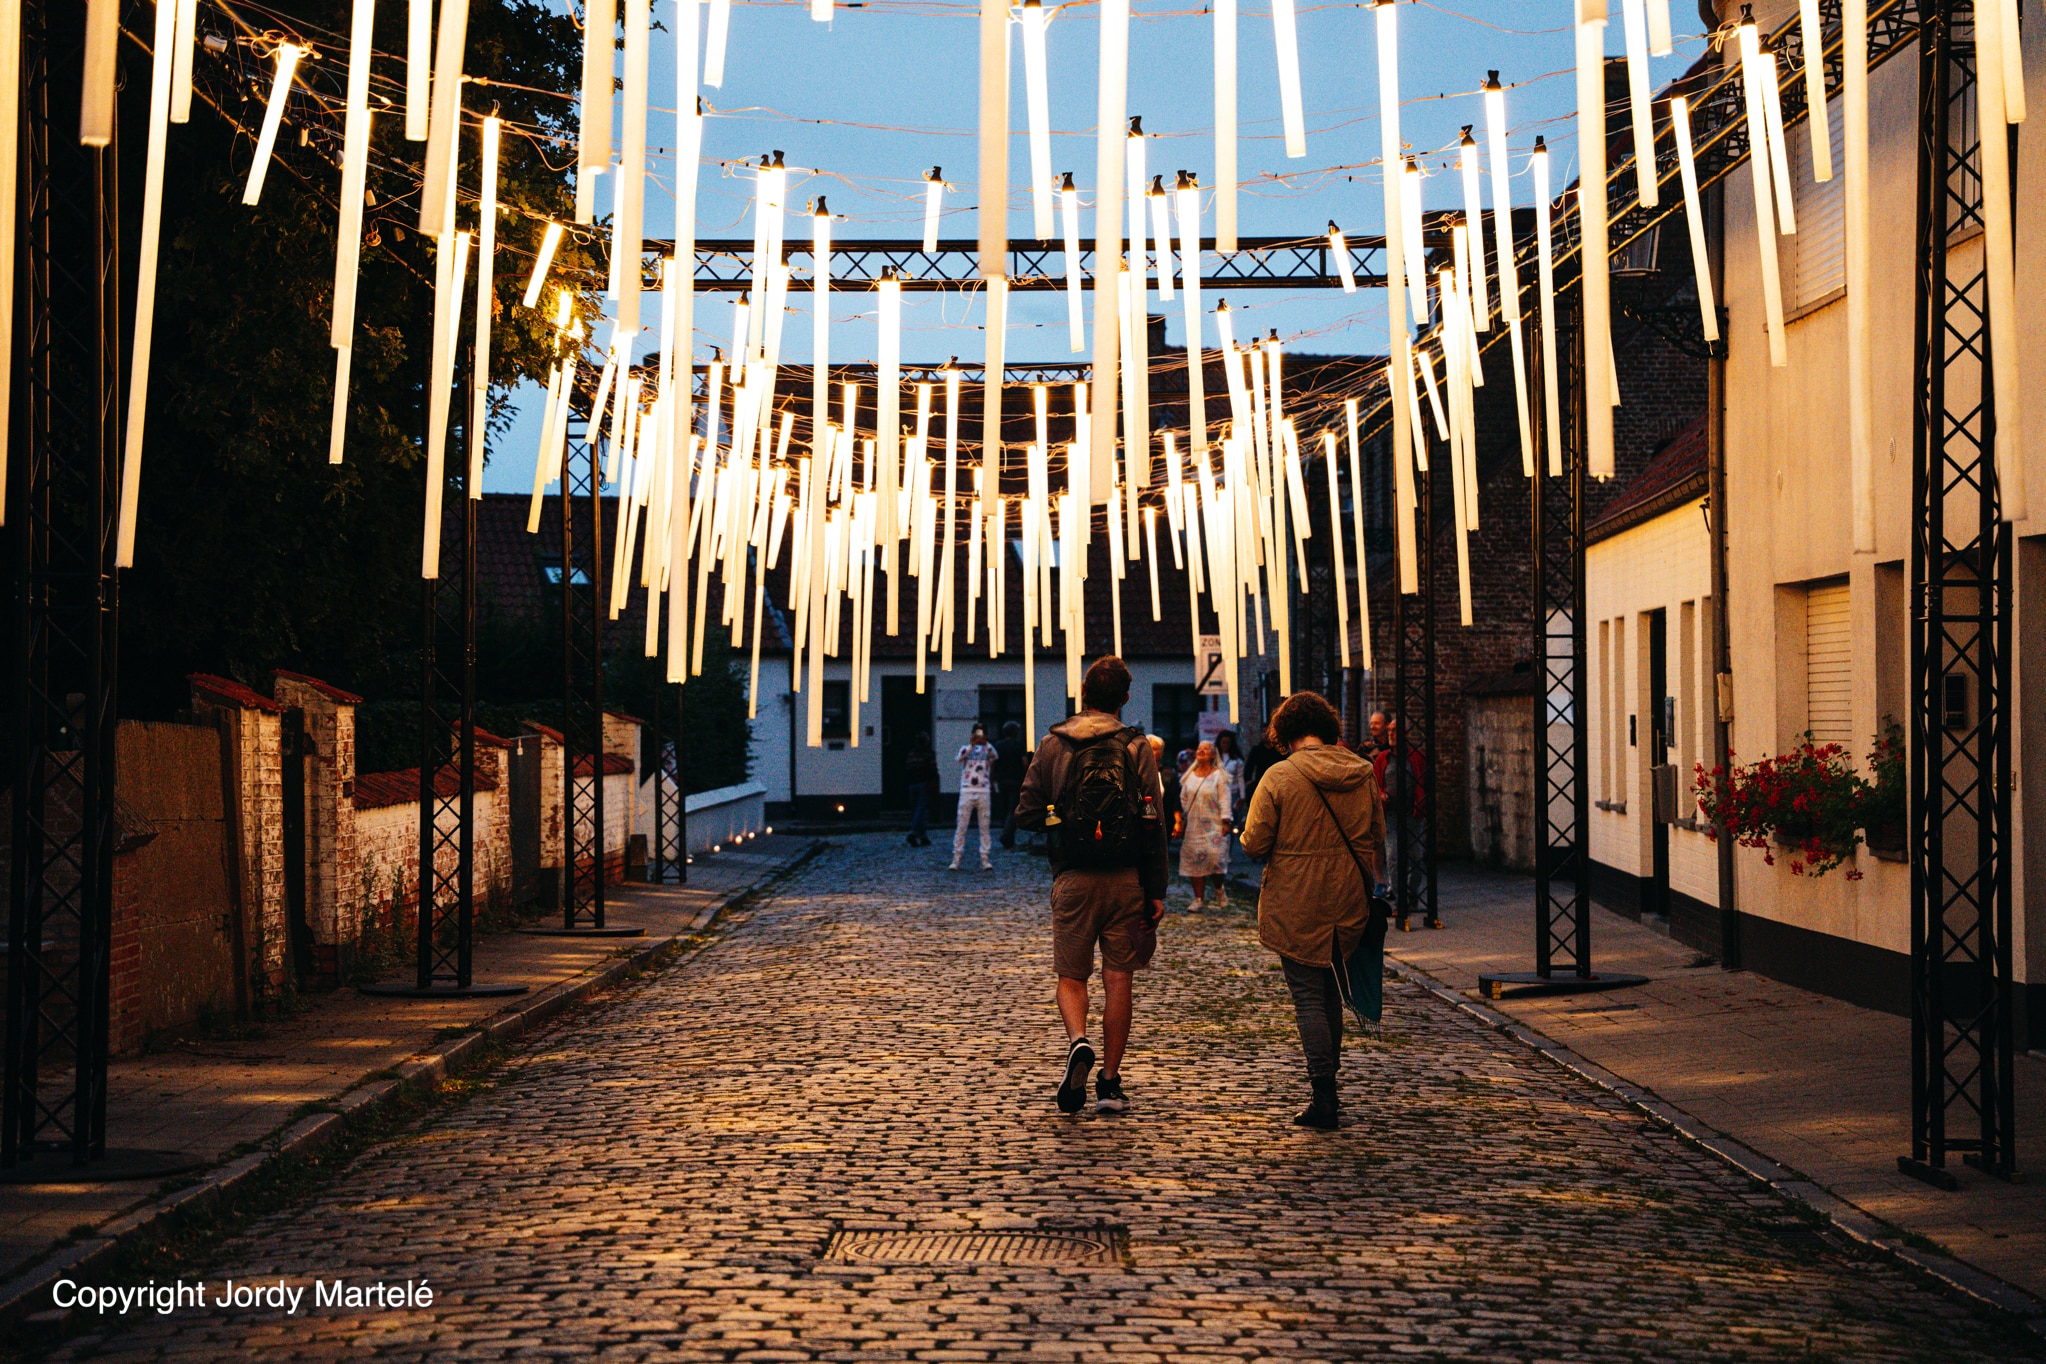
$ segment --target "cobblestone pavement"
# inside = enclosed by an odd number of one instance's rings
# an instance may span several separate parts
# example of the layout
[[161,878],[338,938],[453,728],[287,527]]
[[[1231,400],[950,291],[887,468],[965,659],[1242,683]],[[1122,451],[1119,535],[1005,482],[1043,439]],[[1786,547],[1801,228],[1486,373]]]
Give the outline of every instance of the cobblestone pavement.
[[[259,1220],[185,1275],[250,1282],[430,1280],[430,1310],[185,1311],[66,1343],[61,1357],[144,1358],[1117,1359],[1944,1360],[2046,1358],[2040,1340],[1955,1301],[1885,1261],[1856,1258],[1820,1239],[1776,1199],[1612,1100],[1415,990],[1389,983],[1385,1040],[1351,1047],[1344,1066],[1345,1127],[1329,1135],[1289,1125],[1306,1087],[1280,976],[1242,913],[1167,921],[1156,970],[1140,980],[1138,1038],[1124,1071],[1135,1112],[1064,1119],[1051,1102],[1062,1038],[1053,1014],[1042,863],[1015,855],[990,876],[945,873],[941,855],[874,838],[845,842],[730,923],[710,951],[533,1041],[471,1102],[368,1154],[310,1202]],[[852,1265],[822,1258],[839,1229],[998,1229],[1104,1222],[1128,1229],[1121,1267]]]

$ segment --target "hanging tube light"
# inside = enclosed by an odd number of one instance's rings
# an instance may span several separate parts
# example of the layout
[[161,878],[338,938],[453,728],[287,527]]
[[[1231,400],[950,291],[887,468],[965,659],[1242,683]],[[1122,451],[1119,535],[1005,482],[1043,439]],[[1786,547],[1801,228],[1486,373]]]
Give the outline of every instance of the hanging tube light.
[[[405,96],[405,138],[409,141],[424,141],[428,138],[430,123],[430,93],[432,73],[433,13],[432,0],[408,0]],[[608,63],[606,69],[606,89],[608,93]]]
[[922,249],[927,254],[935,253],[937,249],[939,221],[945,187],[940,167],[934,166],[926,173]]
[[[1814,180],[1821,182],[1831,181],[1834,174],[1831,146],[1831,119],[1826,96],[1825,64],[1823,59],[1824,39],[1819,0],[1800,0],[1800,25],[1807,104],[1808,129]],[[1999,0],[1986,0],[1985,7],[1996,4]]]
[[1356,292],[1356,283],[1345,236],[1334,221],[1328,223],[1328,239],[1329,249],[1336,265],[1344,294],[1351,294]]
[[1530,164],[1536,210],[1538,257],[1538,278],[1541,301],[1540,332],[1548,475],[1559,478],[1562,473],[1562,447],[1557,353],[1556,304],[1553,268],[1553,237],[1550,159],[1544,137],[1537,136]]
[[1204,458],[1207,448],[1207,430],[1204,349],[1201,335],[1200,200],[1198,181],[1191,171],[1180,171],[1175,189],[1180,249],[1180,270],[1185,320],[1185,348],[1188,365],[1188,391],[1189,453],[1196,458]]
[[1070,352],[1079,354],[1085,347],[1083,308],[1081,298],[1080,235],[1077,191],[1070,171],[1063,174],[1059,193],[1064,243],[1064,267],[1066,282]]
[[481,140],[477,288],[474,322],[473,356],[471,369],[472,403],[466,443],[470,457],[466,490],[471,500],[481,499],[486,449],[491,352],[491,327],[494,299],[494,262],[502,120],[493,115],[483,119]]
[[1742,61],[1742,76],[1751,149],[1750,160],[1765,311],[1772,367],[1787,367],[1787,345],[1785,336],[1779,260],[1776,240],[1772,180],[1768,140],[1753,131],[1766,126],[1759,36],[1750,10],[1745,6],[1737,32]]
[[1024,51],[1031,165],[1031,192],[1035,237],[1040,241],[1049,240],[1053,235],[1055,181],[1051,167],[1046,41],[1045,24],[1041,0],[1025,0],[1021,8]]
[[170,3],[158,5],[153,36],[149,119],[134,311],[116,549],[116,567],[132,567],[149,373],[160,234],[162,195],[172,77],[171,71],[175,9]]
[[177,17],[173,63],[173,86],[170,121],[175,124],[188,123],[193,90],[192,80],[198,0],[177,0]]
[[1627,64],[1636,185],[1639,202],[1646,207],[1658,206],[1658,193],[1646,27],[1642,0],[1622,0],[1623,30]]
[[259,201],[297,65],[306,50],[286,41],[278,46],[276,57],[277,65],[253,159],[242,200],[244,205],[255,206]]
[[1306,147],[1294,0],[1272,0],[1272,15],[1286,155],[1290,158],[1305,157]]
[[702,80],[705,85],[716,88],[722,87],[728,44],[731,14],[731,0],[709,0],[709,18],[706,32]]
[[550,221],[547,225],[541,246],[534,263],[522,301],[524,306],[530,308],[536,305],[563,232],[562,224]]
[[427,134],[427,146],[418,229],[423,235],[437,236],[444,218],[441,201],[452,183],[450,161],[458,135],[469,0],[443,0],[435,42],[431,122]]
[[1577,0],[1577,127],[1581,166],[1578,200],[1584,328],[1585,393],[1592,396],[1585,404],[1586,472],[1600,480],[1614,476],[1614,436],[1611,406],[1605,399],[1612,382],[1609,243],[1606,199],[1607,169],[1605,134],[1604,61],[1606,0]]
[[1977,128],[1981,149],[1983,248],[1990,346],[1989,405],[1995,416],[1994,466],[1997,478],[2000,517],[2006,522],[2024,519],[2027,513],[2022,440],[2023,391],[2019,364],[2024,337],[2017,324],[2010,144],[2002,48],[2016,43],[2018,34],[2001,30],[2003,6],[1996,0],[1984,0],[1976,6],[1977,80]]
[[1856,553],[1872,553],[1877,549],[1873,493],[1873,380],[1869,337],[1870,321],[1869,294],[1871,278],[1868,108],[1868,0],[1843,0],[1843,107],[1847,375],[1852,492],[1853,546]]
[[1146,197],[1150,207],[1151,237],[1161,301],[1171,301],[1173,297],[1173,262],[1171,216],[1167,193],[1162,187],[1162,174],[1153,176]]
[[1695,165],[1687,98],[1677,94],[1670,102],[1673,131],[1678,153],[1704,338],[1709,342],[1719,340],[1717,311]]
[[1213,0],[1213,67],[1217,251],[1227,254],[1237,251],[1238,114],[1237,99],[1237,0]]
[[[575,221],[580,224],[592,224],[597,204],[597,180],[610,161],[613,83],[617,0],[586,0],[575,206]],[[412,0],[415,10],[430,9],[430,0]],[[408,132],[408,137],[425,137],[423,116],[419,134]]]
[[1797,232],[1792,175],[1781,103],[1779,58],[1775,50],[1761,43],[1758,33],[1757,40],[1760,58],[1758,69],[1762,93],[1770,166],[1775,182],[1775,199],[1780,230],[1784,236]]
[[1459,145],[1459,165],[1465,204],[1466,245],[1469,252],[1468,277],[1469,299],[1476,329],[1481,332],[1489,329],[1490,307],[1482,210],[1482,173],[1478,146],[1472,135],[1472,125],[1464,125]]
[[1405,276],[1408,284],[1415,326],[1426,327],[1430,317],[1423,227],[1425,178],[1414,158],[1406,156],[1401,177],[1402,240],[1405,257]]
[[1092,454],[1090,504],[1105,503],[1112,487],[1119,407],[1117,375],[1120,362],[1122,248],[1121,229],[1126,124],[1129,0],[1103,0],[1100,11],[1095,228],[1093,371],[1096,381],[1089,439]]
[[[1425,318],[1425,285],[1414,264],[1419,254],[1418,232],[1410,236],[1408,224],[1418,205],[1418,175],[1410,176],[1401,152],[1396,5],[1390,0],[1377,0],[1374,9],[1381,139],[1380,168],[1385,229],[1385,270],[1387,279],[1388,361],[1388,393],[1393,403],[1415,407],[1408,317]],[[1418,590],[1418,562],[1415,540],[1414,432],[1396,418],[1392,421],[1395,552],[1398,568],[1397,591],[1408,594]],[[1406,202],[1411,192],[1416,203]]]

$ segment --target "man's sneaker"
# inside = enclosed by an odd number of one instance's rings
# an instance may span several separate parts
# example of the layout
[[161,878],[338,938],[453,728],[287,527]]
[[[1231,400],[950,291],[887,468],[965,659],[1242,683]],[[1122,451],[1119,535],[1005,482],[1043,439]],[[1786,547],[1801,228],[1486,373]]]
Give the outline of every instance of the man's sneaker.
[[1095,1063],[1095,1052],[1085,1037],[1074,1039],[1070,1048],[1063,1082],[1058,1091],[1058,1105],[1061,1111],[1068,1114],[1078,1113],[1085,1103],[1087,1078]]
[[980,864],[981,871],[989,871],[993,870],[993,865],[990,861],[983,859]]
[[1125,1113],[1131,1106],[1118,1077],[1113,1077],[1103,1074],[1096,1081],[1096,1106],[1099,1113]]
[[961,869],[960,864],[956,859],[949,863],[947,870],[952,871],[957,871]]

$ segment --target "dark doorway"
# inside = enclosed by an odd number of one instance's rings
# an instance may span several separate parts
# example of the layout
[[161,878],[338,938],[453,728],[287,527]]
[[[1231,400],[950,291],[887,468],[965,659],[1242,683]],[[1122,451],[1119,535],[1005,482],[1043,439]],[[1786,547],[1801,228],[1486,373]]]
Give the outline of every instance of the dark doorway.
[[1016,724],[1020,736],[1025,719],[1024,689],[1019,685],[981,685],[978,689],[978,718],[992,740],[1001,740],[1006,725],[1012,722]]
[[905,759],[919,732],[927,737],[931,734],[933,696],[930,690],[918,695],[913,676],[882,676],[881,681],[881,733],[882,793],[884,808],[907,809],[911,804],[905,774]]
[[1651,714],[1649,725],[1651,788],[1647,814],[1651,832],[1652,870],[1648,897],[1642,911],[1667,918],[1670,912],[1669,821],[1674,819],[1674,774],[1669,757],[1673,726],[1669,723],[1673,709],[1668,686],[1667,612],[1659,609],[1649,614],[1649,631]]
[[1171,761],[1180,750],[1193,748],[1198,742],[1199,716],[1204,708],[1203,699],[1194,684],[1153,684],[1152,731],[1164,741],[1167,761]]

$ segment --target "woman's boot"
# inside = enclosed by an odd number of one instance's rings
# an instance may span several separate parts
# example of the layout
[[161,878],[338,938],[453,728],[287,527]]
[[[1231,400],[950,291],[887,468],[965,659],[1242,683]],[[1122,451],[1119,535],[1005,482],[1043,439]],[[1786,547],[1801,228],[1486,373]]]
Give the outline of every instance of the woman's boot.
[[1313,1097],[1311,1105],[1294,1118],[1294,1124],[1324,1130],[1337,1129],[1339,1105],[1336,1080],[1332,1077],[1326,1078],[1312,1078]]

